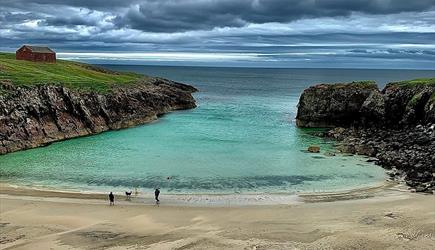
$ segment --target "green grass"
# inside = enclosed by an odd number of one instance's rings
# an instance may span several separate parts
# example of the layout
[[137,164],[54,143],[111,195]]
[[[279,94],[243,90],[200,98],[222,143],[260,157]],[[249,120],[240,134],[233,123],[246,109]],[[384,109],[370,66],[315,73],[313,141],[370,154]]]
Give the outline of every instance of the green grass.
[[411,106],[412,107],[417,106],[415,105],[419,102],[423,95],[424,94],[420,92],[420,93],[415,94],[408,103],[407,106]]
[[363,88],[371,89],[373,88],[377,88],[376,82],[374,81],[369,80],[365,80],[363,81],[355,81],[348,83],[336,83],[332,85],[334,89],[335,88],[340,88],[352,86],[352,87]]
[[[418,79],[408,80],[390,83],[389,86],[407,88],[417,88],[421,86],[429,86],[434,89],[435,85],[435,78],[420,78]],[[422,97],[422,93],[416,93],[407,104],[407,106],[415,106],[417,103]],[[432,93],[428,101],[429,104],[435,103],[435,92],[433,93]]]
[[418,79],[408,80],[397,82],[391,83],[392,85],[406,87],[412,87],[422,85],[426,85],[435,86],[435,78],[420,78]]
[[8,81],[15,85],[24,85],[28,86],[42,84],[56,84],[85,91],[94,91],[105,92],[109,91],[112,87],[117,85],[132,84],[142,78],[146,78],[146,76],[134,73],[123,73],[108,70],[87,64],[63,60],[59,60],[55,63],[44,63],[19,60],[15,60],[15,54],[9,53],[0,53],[0,81]]
[[374,86],[376,87],[377,86],[375,81],[370,80],[367,80],[363,81],[355,81],[350,84],[356,85],[360,87],[368,87],[370,88]]
[[[420,78],[418,79],[408,80],[390,83],[387,85],[390,86],[397,87],[414,88],[422,86],[426,86],[435,87],[435,78]],[[416,93],[418,94],[414,95],[407,105],[410,106],[414,106],[419,101],[422,96],[422,94],[420,93]],[[435,93],[433,93],[429,99],[429,103],[435,103]]]
[[429,100],[429,103],[435,103],[435,91],[431,96]]

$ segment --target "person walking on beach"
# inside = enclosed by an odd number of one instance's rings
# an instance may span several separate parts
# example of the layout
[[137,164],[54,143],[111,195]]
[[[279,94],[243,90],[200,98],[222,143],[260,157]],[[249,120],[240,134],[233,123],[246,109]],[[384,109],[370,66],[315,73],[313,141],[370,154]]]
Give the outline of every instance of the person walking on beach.
[[160,192],[159,188],[156,188],[155,191],[155,199],[157,204],[159,204],[159,196]]
[[114,204],[114,196],[112,192],[110,192],[109,197],[109,202],[110,200],[109,206],[115,205]]

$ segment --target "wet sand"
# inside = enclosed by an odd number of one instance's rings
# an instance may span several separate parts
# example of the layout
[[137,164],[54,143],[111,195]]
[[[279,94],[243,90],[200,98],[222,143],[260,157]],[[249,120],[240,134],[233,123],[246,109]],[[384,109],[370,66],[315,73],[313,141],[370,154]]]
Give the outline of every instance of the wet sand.
[[[105,195],[72,193],[15,188],[2,184],[0,188],[0,249],[396,249],[435,249],[435,195],[411,193],[392,185],[362,190],[337,193],[309,194],[299,195],[297,200],[292,199],[286,204],[233,206],[225,203],[216,206],[197,204],[193,206],[175,202],[165,202],[166,195],[162,194],[162,202],[159,207],[153,204],[152,197],[145,197],[141,200],[126,201],[124,197],[118,195],[116,205],[112,207],[108,206]],[[227,195],[225,199],[234,199]]]

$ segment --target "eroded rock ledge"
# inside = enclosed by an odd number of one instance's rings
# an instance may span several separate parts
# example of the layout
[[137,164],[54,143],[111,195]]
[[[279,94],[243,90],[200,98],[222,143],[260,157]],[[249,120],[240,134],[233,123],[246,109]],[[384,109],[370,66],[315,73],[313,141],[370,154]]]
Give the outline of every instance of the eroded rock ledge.
[[411,82],[389,83],[381,92],[373,82],[360,82],[345,84],[322,84],[311,87],[304,91],[299,101],[297,117],[297,126],[302,127],[322,127],[331,129],[322,135],[339,141],[338,149],[343,152],[370,156],[376,158],[376,162],[383,167],[390,170],[390,177],[405,180],[407,184],[417,191],[434,193],[435,187],[434,175],[435,171],[435,148],[435,86],[434,82],[416,84]]
[[37,147],[61,140],[99,133],[104,131],[125,128],[148,122],[155,119],[160,115],[174,110],[196,108],[195,101],[191,94],[197,90],[191,86],[159,78],[143,81],[139,81],[135,84],[115,87],[109,93],[86,92],[70,89],[62,86],[48,85],[43,85],[27,87],[20,87],[4,82],[0,84],[0,155],[15,151]]

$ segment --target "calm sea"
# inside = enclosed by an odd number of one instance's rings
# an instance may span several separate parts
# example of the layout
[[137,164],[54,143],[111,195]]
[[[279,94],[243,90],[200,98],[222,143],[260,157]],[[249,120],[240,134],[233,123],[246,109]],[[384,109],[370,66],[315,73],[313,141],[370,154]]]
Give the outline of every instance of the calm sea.
[[[301,191],[333,191],[374,185],[385,179],[384,171],[379,167],[367,162],[364,157],[343,155],[327,156],[333,149],[332,143],[311,135],[312,130],[295,128],[296,107],[301,91],[314,83],[345,82],[357,80],[376,80],[381,87],[387,82],[414,78],[435,76],[435,71],[322,69],[272,69],[238,68],[164,67],[148,66],[104,65],[111,69],[136,72],[163,77],[194,85],[200,90],[195,95],[199,107],[193,110],[174,112],[164,116],[156,122],[138,127],[55,143],[49,146],[0,156],[0,180],[21,185],[70,190],[107,191],[122,191],[136,187],[146,192],[158,186],[166,193],[293,193]],[[309,154],[304,151],[311,144],[321,144],[322,154]]]

